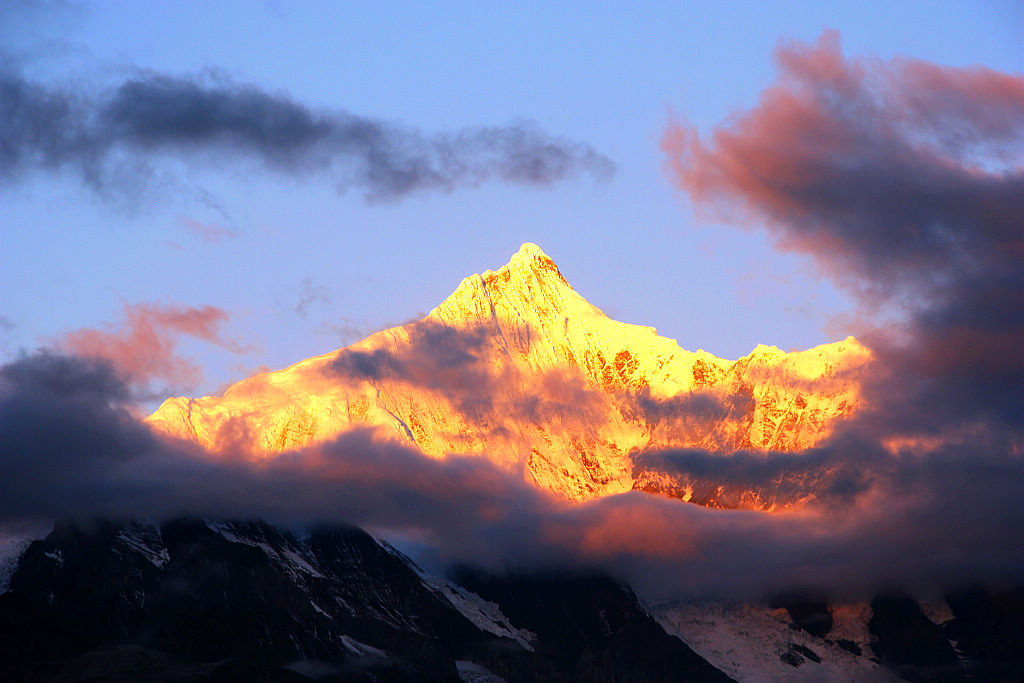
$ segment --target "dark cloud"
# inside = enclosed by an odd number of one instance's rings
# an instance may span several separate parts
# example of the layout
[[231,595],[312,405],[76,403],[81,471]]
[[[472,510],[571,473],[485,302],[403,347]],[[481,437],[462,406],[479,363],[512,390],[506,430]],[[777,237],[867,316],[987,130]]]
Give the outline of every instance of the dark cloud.
[[0,368],[0,518],[11,524],[65,516],[165,516],[189,513],[217,517],[258,517],[281,523],[342,521],[418,534],[452,552],[462,538],[469,546],[486,542],[486,529],[514,523],[511,518],[558,505],[538,490],[512,478],[482,458],[449,458],[437,461],[366,430],[355,430],[333,442],[259,464],[227,450],[215,458],[189,443],[165,440],[134,419],[125,406],[127,382],[106,361],[44,353],[24,357]]
[[481,429],[502,431],[501,427],[490,424],[492,415],[513,416],[524,423],[545,424],[565,417],[595,424],[608,412],[602,410],[608,399],[604,392],[589,386],[578,373],[557,370],[539,371],[524,376],[512,360],[500,330],[480,325],[456,327],[427,318],[404,326],[409,338],[398,338],[369,351],[345,348],[331,364],[329,371],[346,378],[361,378],[374,383],[399,382],[436,393],[457,408],[464,417]]
[[947,68],[907,58],[888,61],[847,59],[841,54],[838,33],[826,33],[816,45],[785,44],[776,52],[782,75],[753,109],[729,118],[704,142],[689,124],[672,125],[663,141],[676,181],[701,205],[755,225],[767,225],[782,247],[811,255],[825,271],[855,291],[869,308],[881,303],[902,311],[905,325],[871,332],[866,339],[879,356],[877,381],[869,390],[879,426],[886,415],[892,429],[946,429],[950,421],[995,420],[1013,426],[1024,420],[1024,357],[1015,350],[1024,348],[1024,236],[1024,76],[996,72],[982,67]]
[[497,393],[502,376],[490,363],[492,342],[485,329],[479,327],[457,328],[425,318],[406,327],[408,338],[367,351],[356,349],[344,349],[330,365],[330,371],[346,377],[363,378],[371,382],[400,381],[425,389],[443,392],[446,397],[465,411],[471,413],[478,409],[489,409]]
[[[849,505],[860,495],[893,476],[893,459],[891,453],[870,442],[848,440],[834,440],[827,446],[797,452],[741,451],[726,453],[694,449],[643,452],[634,454],[634,474],[639,489],[679,497],[684,490],[689,490],[688,499],[692,502],[713,507],[760,509],[787,509],[811,502],[818,507],[841,508]],[[671,489],[659,489],[658,481],[671,482]],[[659,475],[668,476],[667,480],[659,480]]]
[[637,584],[647,596],[759,597],[794,586],[813,587],[838,597],[864,597],[879,586],[896,584],[938,589],[965,579],[997,582],[1019,578],[1024,570],[1024,550],[1015,540],[1024,521],[1024,509],[1017,503],[1023,463],[991,444],[971,454],[946,445],[902,459],[866,448],[856,464],[852,446],[789,456],[778,463],[751,453],[725,465],[729,457],[692,451],[661,455],[663,463],[737,481],[770,477],[783,470],[811,472],[823,464],[840,464],[862,475],[856,490],[835,491],[830,500],[844,503],[783,514],[713,510],[638,492],[577,504],[561,501],[477,457],[431,458],[369,430],[354,430],[330,442],[256,463],[228,450],[215,457],[188,443],[162,440],[124,410],[125,385],[108,363],[44,353],[26,357],[0,368],[0,518],[10,525],[63,516],[166,516],[186,514],[233,518],[262,518],[285,524],[337,521],[362,525],[416,541],[434,566],[470,562],[493,569],[602,568]]
[[23,357],[0,367],[0,379],[4,384],[5,391],[28,387],[35,396],[54,398],[66,397],[68,401],[83,400],[98,403],[103,406],[126,400],[130,397],[129,386],[124,377],[116,372],[110,360],[101,358],[88,359],[46,351],[40,351],[33,355]]
[[[727,457],[695,451],[643,454],[637,465],[713,490],[753,491],[783,499],[815,495],[785,534],[773,524],[777,516],[729,516],[738,526],[709,541],[708,552],[735,553],[739,562],[722,573],[724,582],[748,569],[762,577],[806,575],[807,582],[866,587],[883,583],[934,587],[972,575],[1018,582],[1024,575],[1024,559],[1014,538],[1024,526],[1024,510],[1017,493],[1024,484],[1024,307],[1024,170],[1024,77],[980,68],[948,68],[906,58],[888,61],[847,59],[841,54],[838,34],[826,33],[815,45],[785,44],[776,53],[782,74],[754,108],[728,118],[704,141],[690,124],[672,124],[663,141],[675,179],[699,206],[748,226],[766,226],[782,248],[809,254],[824,271],[857,293],[867,320],[882,306],[898,313],[894,324],[866,329],[863,337],[876,356],[862,390],[865,408],[820,447],[796,454],[738,453]],[[746,523],[756,561],[737,544]],[[708,517],[706,531],[725,523],[726,517]]]
[[614,163],[585,144],[548,135],[531,124],[469,128],[449,133],[425,133],[414,128],[339,111],[317,111],[282,95],[220,79],[203,81],[150,73],[140,75],[99,96],[32,83],[9,70],[0,72],[0,179],[15,183],[31,171],[75,170],[86,184],[101,192],[131,192],[118,166],[127,163],[149,172],[162,152],[187,159],[202,157],[203,164],[228,167],[241,158],[253,159],[272,171],[296,177],[322,176],[331,180],[340,191],[359,190],[371,201],[394,201],[418,191],[449,191],[495,181],[542,186],[586,173],[602,179],[612,176]]

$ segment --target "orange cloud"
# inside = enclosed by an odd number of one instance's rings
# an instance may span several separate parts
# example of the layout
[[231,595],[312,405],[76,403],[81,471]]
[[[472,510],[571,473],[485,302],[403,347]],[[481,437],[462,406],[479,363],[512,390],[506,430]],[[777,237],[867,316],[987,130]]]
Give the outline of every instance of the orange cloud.
[[176,384],[193,385],[202,380],[202,371],[196,363],[179,355],[176,348],[182,335],[199,339],[236,353],[244,352],[247,348],[223,337],[219,329],[228,319],[228,314],[221,309],[208,305],[201,308],[142,303],[123,305],[124,321],[117,325],[105,324],[104,329],[82,328],[68,333],[57,343],[61,348],[81,356],[102,358],[109,361],[120,371],[135,381],[144,383],[156,379]]

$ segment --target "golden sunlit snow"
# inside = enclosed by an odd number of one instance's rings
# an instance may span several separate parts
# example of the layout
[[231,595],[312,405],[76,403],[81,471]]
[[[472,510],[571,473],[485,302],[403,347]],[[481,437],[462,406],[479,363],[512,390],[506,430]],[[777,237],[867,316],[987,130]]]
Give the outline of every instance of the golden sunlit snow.
[[659,490],[659,482],[649,477],[637,485],[630,454],[640,448],[699,447],[726,453],[740,449],[800,450],[814,445],[830,433],[836,421],[857,410],[861,376],[871,353],[853,338],[789,354],[771,346],[760,346],[736,362],[682,349],[674,340],[658,336],[655,329],[613,321],[575,292],[540,247],[526,243],[502,269],[466,277],[453,294],[420,321],[379,332],[351,346],[238,382],[219,397],[169,398],[147,420],[156,430],[195,441],[214,452],[238,449],[257,459],[331,438],[357,426],[374,427],[435,457],[457,454],[480,455],[568,499],[581,500],[641,488]]

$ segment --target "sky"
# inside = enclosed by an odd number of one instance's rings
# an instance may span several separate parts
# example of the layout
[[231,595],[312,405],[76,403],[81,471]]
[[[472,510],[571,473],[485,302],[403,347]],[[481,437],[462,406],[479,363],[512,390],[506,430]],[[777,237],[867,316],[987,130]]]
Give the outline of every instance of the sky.
[[[94,141],[92,171],[81,158],[28,159],[1,172],[0,353],[5,360],[47,344],[86,349],[91,330],[93,345],[138,339],[140,324],[161,339],[160,358],[138,359],[154,379],[152,404],[165,393],[210,394],[262,367],[275,369],[358,340],[373,331],[419,317],[442,301],[469,274],[501,266],[525,240],[541,245],[580,293],[615,319],[653,326],[685,347],[736,359],[761,342],[788,350],[806,348],[858,332],[851,296],[803,256],[778,250],[755,222],[742,229],[697,209],[675,186],[660,142],[671,123],[684,119],[706,135],[735,112],[751,108],[779,71],[773,52],[786,41],[815,41],[827,28],[839,31],[845,54],[880,60],[902,55],[954,66],[980,64],[1010,72],[1022,70],[1022,6],[1012,2],[788,3],[673,3],[560,3],[522,7],[520,3],[279,3],[7,2],[0,13],[3,73],[74,103],[71,121],[89,117],[127,83],[194,85],[220,93],[256,92],[324,118],[355,117],[429,138],[484,128],[534,131],[537,143],[562,143],[580,158],[564,174],[532,179],[463,177],[391,195],[343,178],[348,170],[323,159],[344,154],[337,146],[296,161],[232,142]],[[219,312],[197,332],[166,321],[208,307]]]
[[[599,6],[561,4],[527,12],[501,4],[156,5],[4,3],[0,71],[0,335],[0,527],[73,515],[226,515],[294,522],[328,519],[400,531],[437,564],[472,560],[500,567],[592,563],[633,581],[646,594],[755,596],[797,584],[861,598],[886,585],[944,588],[957,581],[1017,582],[1023,578],[1024,480],[1024,200],[1024,6],[1014,3],[785,3],[770,10],[751,4]],[[791,514],[714,510],[632,491],[574,506],[473,457],[434,460],[361,429],[260,464],[229,447],[214,457],[193,445],[162,439],[139,421],[139,410],[172,391],[210,392],[261,367],[277,368],[429,311],[471,273],[502,265],[524,240],[540,244],[579,292],[617,320],[654,325],[686,347],[737,358],[759,342],[800,349],[856,332],[874,352],[859,411],[816,447],[797,454],[676,449],[631,454],[635,462],[733,485],[829,472],[829,484],[808,507]]]

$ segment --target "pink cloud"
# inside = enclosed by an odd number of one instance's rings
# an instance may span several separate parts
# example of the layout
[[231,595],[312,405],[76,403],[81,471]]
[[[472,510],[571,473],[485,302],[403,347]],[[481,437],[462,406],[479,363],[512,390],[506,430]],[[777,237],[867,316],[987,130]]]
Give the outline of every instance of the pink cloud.
[[187,216],[180,216],[179,220],[189,233],[197,236],[207,243],[219,243],[237,237],[238,233],[218,224],[210,223],[204,223]]
[[59,346],[80,356],[106,358],[120,371],[135,381],[144,383],[156,379],[187,386],[197,384],[202,378],[202,370],[197,364],[178,353],[178,343],[181,337],[197,338],[235,353],[244,352],[247,348],[222,336],[220,329],[230,316],[224,311],[214,306],[190,307],[145,303],[123,305],[124,319],[117,325],[105,325],[103,329],[83,328],[67,333],[59,342]]

